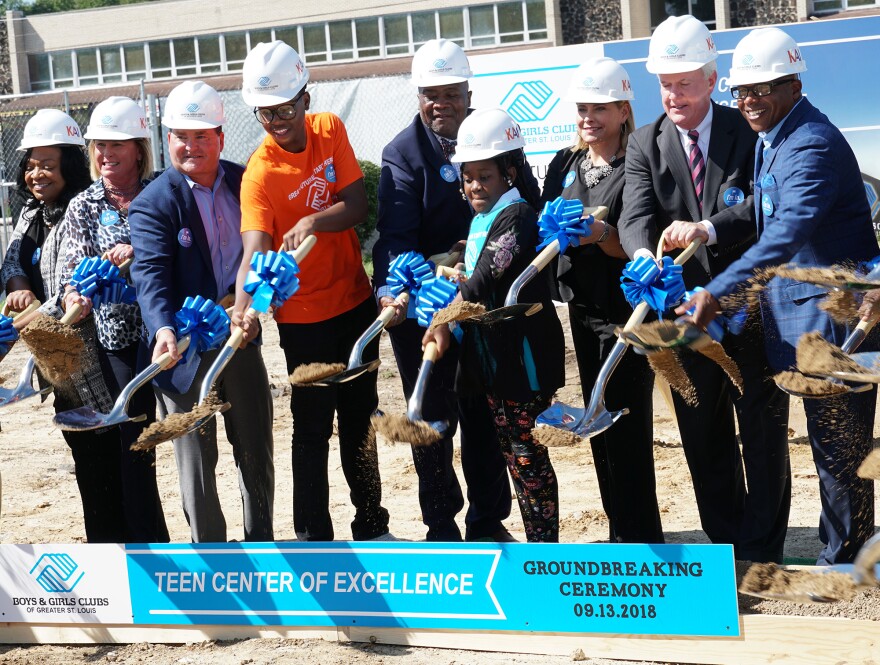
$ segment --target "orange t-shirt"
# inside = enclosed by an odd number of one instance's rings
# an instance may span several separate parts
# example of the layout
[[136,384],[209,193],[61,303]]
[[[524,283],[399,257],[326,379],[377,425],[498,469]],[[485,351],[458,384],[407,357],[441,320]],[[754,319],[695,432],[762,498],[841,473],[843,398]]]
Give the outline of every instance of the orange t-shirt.
[[[337,202],[337,192],[363,177],[341,120],[331,112],[305,115],[307,139],[305,151],[293,154],[280,148],[269,135],[249,159],[241,187],[241,232],[252,230],[262,231],[271,235],[274,250],[280,246],[284,235],[304,216],[328,208]],[[274,315],[278,323],[313,323],[327,320],[352,309],[372,294],[369,280],[364,270],[359,242],[353,228],[340,232],[318,232],[316,245],[302,262],[299,289]]]

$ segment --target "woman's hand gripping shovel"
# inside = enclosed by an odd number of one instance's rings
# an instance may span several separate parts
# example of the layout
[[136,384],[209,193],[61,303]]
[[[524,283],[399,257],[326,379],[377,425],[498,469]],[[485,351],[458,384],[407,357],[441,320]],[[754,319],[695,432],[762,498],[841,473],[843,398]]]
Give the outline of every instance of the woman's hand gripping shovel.
[[[33,353],[40,371],[50,383],[56,384],[66,380],[81,368],[81,358],[84,348],[82,340],[71,326],[79,317],[83,308],[79,302],[68,309],[59,321],[50,316],[38,315],[21,331],[21,338]],[[133,303],[137,299],[135,290],[122,276],[132,264],[132,258],[117,266],[113,265],[110,260],[102,257],[85,257],[79,264],[72,275],[70,283],[82,296],[91,298],[94,310],[105,304]]]
[[[297,386],[328,386],[352,380],[367,372],[377,370],[381,361],[377,359],[364,363],[363,353],[367,345],[394,319],[399,305],[406,310],[411,299],[417,299],[419,289],[424,281],[433,277],[431,266],[421,255],[411,250],[399,255],[390,262],[386,284],[396,298],[396,304],[385,307],[377,318],[356,341],[351,351],[347,365],[319,363],[311,363],[298,366],[290,376],[291,384]],[[438,267],[438,275],[442,269]]]
[[[0,406],[11,404],[36,395],[44,395],[52,391],[52,385],[35,389],[33,385],[33,377],[35,366],[35,357],[29,353],[27,359],[21,370],[15,387],[11,389],[0,387]],[[19,337],[19,329],[29,321],[29,315],[37,310],[41,303],[35,299],[29,306],[20,312],[13,312],[4,304],[2,316],[0,316],[0,353],[4,358],[8,353],[12,345]]]
[[[175,316],[178,331],[177,350],[184,355],[184,363],[196,353],[200,354],[219,346],[229,333],[230,321],[226,311],[219,305],[198,295],[196,298],[187,297],[181,309]],[[171,352],[166,352],[132,379],[123,389],[116,400],[110,413],[105,414],[87,406],[55,414],[53,421],[60,429],[68,431],[82,431],[98,429],[128,422],[140,422],[146,418],[145,414],[128,415],[128,408],[132,396],[172,363]]]
[[853,564],[839,564],[824,566],[814,571],[800,570],[787,571],[772,564],[755,564],[747,572],[739,588],[740,593],[766,599],[805,603],[832,602],[851,599],[859,587],[869,587],[878,586],[877,565],[880,560],[880,532],[866,542],[860,549]]
[[[650,310],[664,311],[681,300],[685,292],[680,266],[694,255],[701,243],[697,239],[680,253],[673,263],[668,257],[656,260],[647,257],[634,260],[628,264],[621,279],[629,303],[637,303],[633,313],[624,326],[622,331],[629,331],[635,326],[642,323]],[[589,403],[585,410],[556,402],[536,418],[537,425],[547,425],[571,432],[582,438],[594,436],[608,429],[622,416],[628,413],[627,408],[611,413],[607,409],[604,402],[605,390],[612,374],[620,362],[629,345],[625,340],[619,338],[603,364],[592,390]],[[664,238],[661,237],[657,252],[658,257],[662,256]]]
[[[299,281],[296,276],[299,271],[299,264],[307,255],[316,243],[316,237],[312,235],[307,237],[293,253],[283,252],[255,253],[251,260],[251,270],[245,284],[245,290],[252,295],[252,303],[245,316],[268,312],[270,308],[280,306],[299,289]],[[142,449],[175,438],[199,428],[220,412],[228,408],[222,401],[209,398],[212,387],[242,343],[244,336],[244,329],[238,326],[232,333],[207,372],[200,387],[198,404],[189,413],[173,414],[175,422],[147,441],[145,431],[134,445]]]

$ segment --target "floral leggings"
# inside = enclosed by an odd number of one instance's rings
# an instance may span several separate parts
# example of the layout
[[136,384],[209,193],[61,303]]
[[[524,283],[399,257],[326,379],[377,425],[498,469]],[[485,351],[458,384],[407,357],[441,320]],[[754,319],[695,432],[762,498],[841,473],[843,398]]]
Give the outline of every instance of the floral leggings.
[[515,489],[523,520],[526,535],[529,542],[558,542],[559,528],[558,505],[558,485],[546,446],[539,444],[533,439],[531,431],[535,424],[535,418],[550,405],[550,398],[539,395],[529,402],[518,402],[501,399],[491,394],[487,396],[494,418],[494,423]]

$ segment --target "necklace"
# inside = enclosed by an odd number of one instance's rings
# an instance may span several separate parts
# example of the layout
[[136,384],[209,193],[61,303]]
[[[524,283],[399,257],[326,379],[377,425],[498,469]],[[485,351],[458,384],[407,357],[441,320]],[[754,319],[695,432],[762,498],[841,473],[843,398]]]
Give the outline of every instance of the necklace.
[[589,188],[596,186],[601,180],[611,174],[615,168],[614,166],[618,159],[617,154],[615,154],[610,159],[608,164],[594,166],[589,155],[587,155],[581,165],[581,168],[585,184]]
[[126,190],[122,190],[114,188],[107,183],[106,180],[102,179],[106,198],[117,211],[122,219],[126,218],[129,206],[134,197],[143,189],[139,180],[133,188]]
[[141,188],[141,184],[139,180],[129,189],[122,189],[116,188],[109,184],[106,180],[102,178],[102,182],[104,189],[114,195],[121,197],[132,196],[138,193]]

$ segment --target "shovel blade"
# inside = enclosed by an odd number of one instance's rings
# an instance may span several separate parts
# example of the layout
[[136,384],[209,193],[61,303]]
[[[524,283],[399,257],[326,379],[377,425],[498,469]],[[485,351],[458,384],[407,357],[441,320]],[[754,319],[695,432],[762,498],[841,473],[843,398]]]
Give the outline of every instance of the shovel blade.
[[118,414],[113,413],[105,414],[87,406],[77,408],[56,414],[53,418],[53,423],[64,431],[87,431],[121,424],[127,422],[139,422],[145,420],[147,416],[143,414],[131,417],[123,412]]
[[349,381],[354,379],[370,371],[374,371],[380,366],[381,362],[378,358],[367,363],[361,365],[321,379],[307,384],[310,386],[329,386]]
[[541,303],[523,303],[499,308],[492,310],[480,315],[467,319],[467,321],[483,325],[491,325],[499,323],[506,320],[520,316],[530,316],[541,310],[543,306]]
[[52,385],[38,390],[28,386],[25,389],[19,390],[0,389],[0,406],[4,406],[38,395],[45,395],[52,391]]

